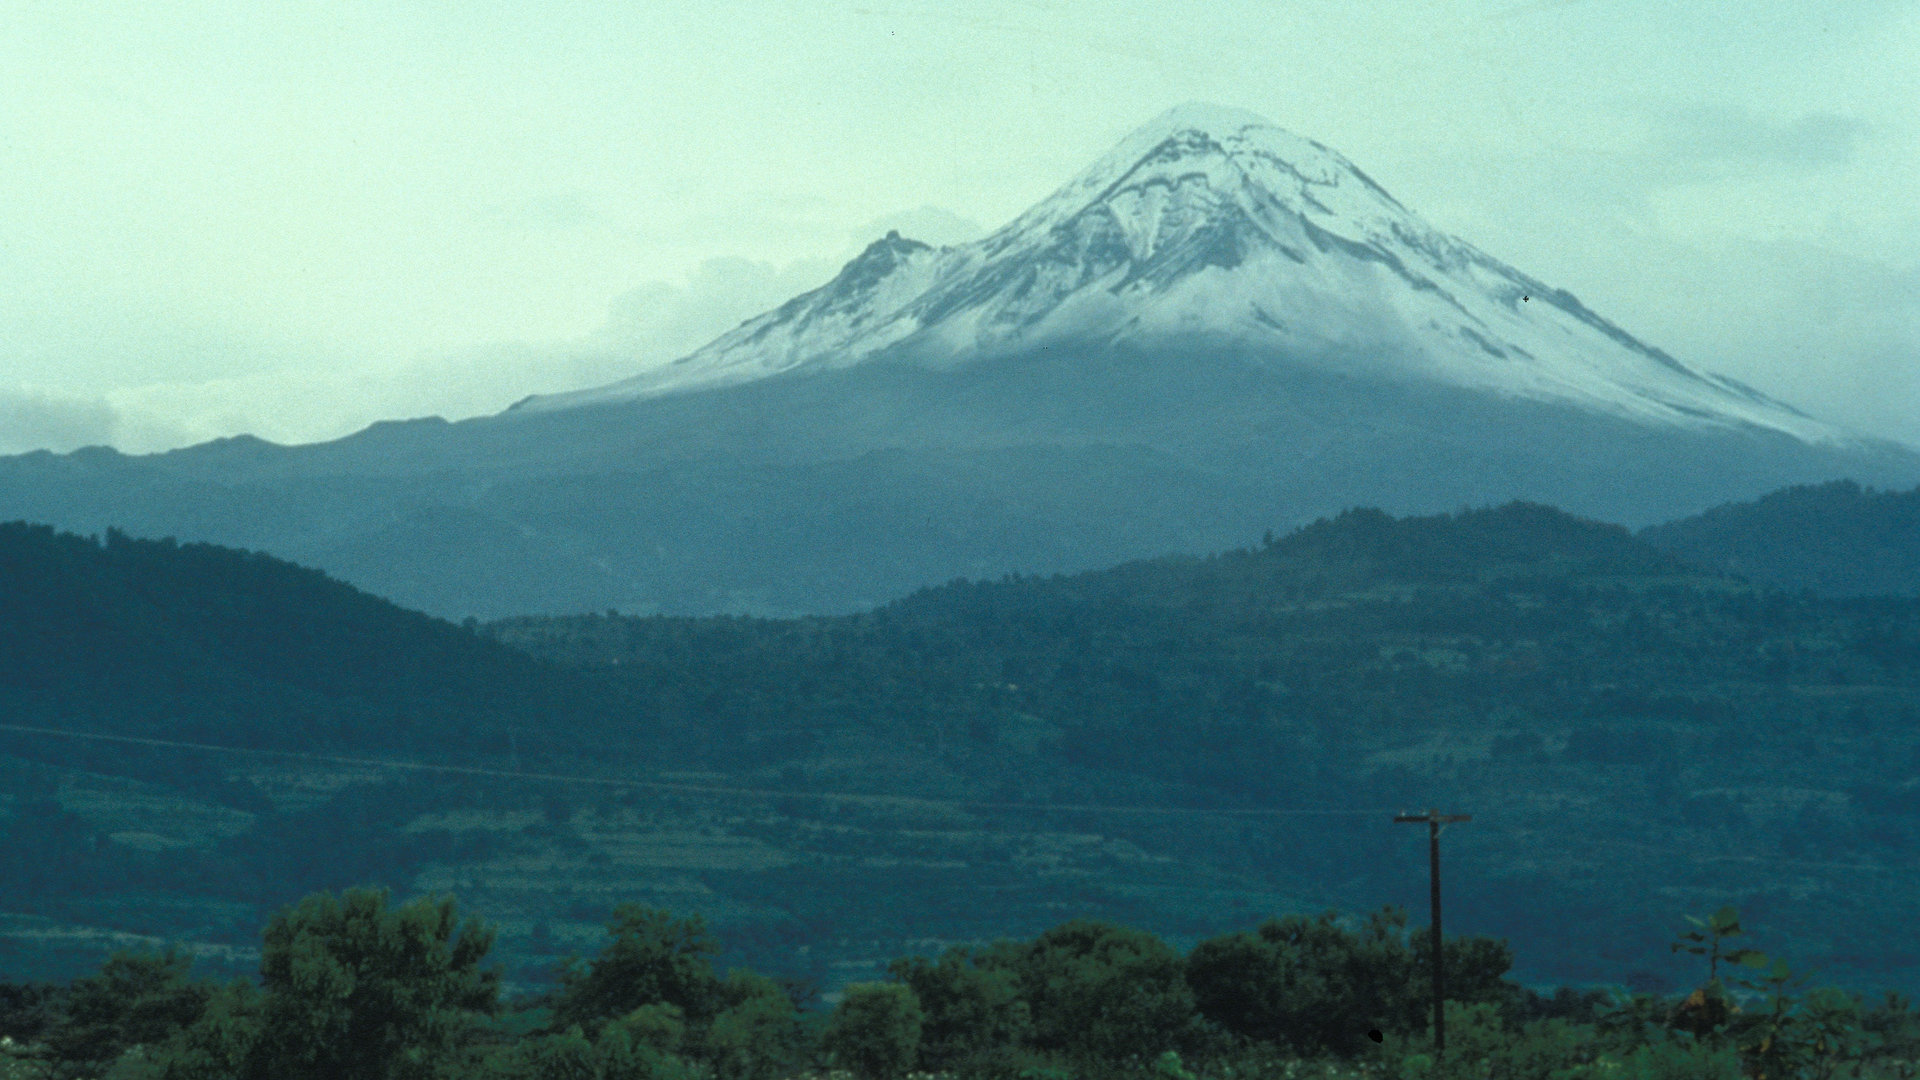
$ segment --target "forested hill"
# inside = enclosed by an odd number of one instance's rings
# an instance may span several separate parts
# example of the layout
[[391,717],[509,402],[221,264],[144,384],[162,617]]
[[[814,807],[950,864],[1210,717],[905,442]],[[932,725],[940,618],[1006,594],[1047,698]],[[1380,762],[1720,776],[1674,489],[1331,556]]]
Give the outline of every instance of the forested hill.
[[1307,746],[1334,753],[1364,723],[1371,739],[1433,739],[1436,726],[1535,739],[1626,710],[1638,717],[1730,713],[1731,680],[1772,680],[1789,668],[1836,659],[1795,647],[1802,635],[1838,636],[1842,667],[1870,666],[1876,679],[1906,680],[1915,612],[1857,612],[1763,595],[1735,578],[1695,570],[1617,527],[1576,518],[1550,507],[1519,503],[1453,515],[1397,519],[1375,510],[1352,510],[1251,550],[1143,561],[1080,575],[949,582],[860,615],[789,620],[593,616],[499,620],[482,631],[545,658],[615,673],[666,729],[702,732],[736,766],[769,765],[854,732],[992,745],[997,731],[1041,723],[1069,765],[1115,769],[1203,787],[1191,797],[1266,800],[1274,775],[1290,775],[1289,791],[1306,798],[1315,775],[1337,786],[1357,777],[1317,772]]
[[1907,491],[1875,491],[1848,480],[1782,489],[1751,502],[1722,505],[1699,515],[1644,529],[1639,536],[1653,544],[1700,565],[1742,575],[1774,587],[1791,590],[1809,589],[1827,596],[1920,595],[1920,487]]
[[[1166,558],[1073,576],[948,583],[860,615],[798,620],[627,618],[513,619],[484,631],[546,657],[613,670],[653,711],[701,725],[715,746],[709,767],[778,770],[784,783],[1001,799],[1156,802],[1162,805],[1329,808],[1448,805],[1477,815],[1457,843],[1460,918],[1548,955],[1553,978],[1610,978],[1667,967],[1664,941],[1631,939],[1630,921],[1663,925],[1682,899],[1723,899],[1752,907],[1807,956],[1863,979],[1920,983],[1920,956],[1875,949],[1920,912],[1920,892],[1897,873],[1920,841],[1920,601],[1834,600],[1775,592],[1687,565],[1619,528],[1519,504],[1411,520],[1357,510],[1251,549],[1205,558]],[[1261,875],[1283,872],[1366,897],[1405,890],[1391,829],[1365,818],[1323,817],[1311,829],[1239,835],[1125,833],[1147,848]]]
[[1198,605],[1229,617],[1283,609],[1301,602],[1393,585],[1460,586],[1505,581],[1629,578],[1705,578],[1678,559],[1634,538],[1626,528],[1582,519],[1548,506],[1515,502],[1498,508],[1427,517],[1394,518],[1378,509],[1355,509],[1307,526],[1277,541],[1270,534],[1261,547],[1204,558],[1168,557],[1085,574],[1019,581],[1019,588],[958,584],[924,590],[889,607],[893,613],[917,618],[977,603],[980,596],[992,595],[1017,604],[1120,602],[1143,606]]
[[[1516,591],[1543,590],[1563,599],[1573,590],[1661,585],[1688,593],[1751,595],[1752,589],[1731,576],[1697,570],[1619,527],[1581,519],[1544,505],[1514,503],[1500,508],[1397,519],[1375,509],[1351,510],[1250,548],[1205,557],[1172,556],[1074,575],[954,582],[924,589],[863,615],[793,619],[626,617],[515,618],[484,625],[482,632],[550,659],[583,666],[620,665],[629,684],[677,682],[683,689],[709,672],[736,686],[758,683],[762,669],[777,670],[763,689],[786,698],[805,697],[839,671],[878,687],[981,665],[1030,668],[1038,656],[1070,651],[1110,669],[1122,661],[1157,679],[1153,666],[1190,651],[1208,665],[1224,661],[1235,640],[1268,638],[1311,623],[1323,627],[1317,634],[1370,650],[1370,620],[1382,615],[1438,629],[1484,593],[1503,606]],[[1582,604],[1557,607],[1523,621],[1483,628],[1496,638],[1528,637],[1547,618],[1586,627]]]
[[[1736,902],[1774,946],[1840,982],[1920,989],[1920,954],[1891,947],[1920,919],[1920,888],[1908,872],[1920,831],[1920,599],[1831,599],[1777,592],[1687,565],[1619,528],[1518,504],[1420,519],[1355,510],[1244,551],[1146,561],[1074,576],[949,583],[857,615],[786,620],[596,616],[511,619],[463,631],[262,556],[108,536],[102,543],[19,525],[0,530],[0,688],[13,718],[176,739],[489,767],[485,776],[155,749],[144,767],[119,743],[88,759],[38,737],[0,735],[4,842],[27,869],[0,878],[0,960],[51,971],[75,958],[54,944],[109,930],[241,942],[290,891],[379,882],[517,913],[502,952],[526,976],[594,934],[613,901],[644,896],[711,916],[749,962],[809,965],[813,977],[849,978],[919,943],[1035,933],[1071,912],[1197,939],[1269,912],[1414,904],[1425,898],[1424,856],[1391,812],[1433,805],[1475,815],[1449,836],[1448,926],[1510,939],[1538,982],[1659,981],[1676,971],[1668,945],[1679,914]],[[562,734],[537,770],[526,762],[539,731]]]
[[8,721],[255,747],[296,747],[304,750],[420,746],[453,755],[503,717],[566,710],[592,716],[608,712],[606,691],[449,623],[405,610],[313,571],[266,556],[209,545],[135,539],[111,530],[100,540],[18,522],[0,525],[0,684]]

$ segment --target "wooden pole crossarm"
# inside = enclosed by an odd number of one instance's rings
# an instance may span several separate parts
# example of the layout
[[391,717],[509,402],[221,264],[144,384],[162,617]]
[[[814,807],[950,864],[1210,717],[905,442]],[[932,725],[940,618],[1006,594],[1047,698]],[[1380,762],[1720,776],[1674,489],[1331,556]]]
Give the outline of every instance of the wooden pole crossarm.
[[1397,823],[1424,823],[1429,824],[1432,981],[1436,1057],[1444,1055],[1444,972],[1442,940],[1439,838],[1443,825],[1471,821],[1471,814],[1441,814],[1429,808],[1422,814],[1401,813],[1392,819]]

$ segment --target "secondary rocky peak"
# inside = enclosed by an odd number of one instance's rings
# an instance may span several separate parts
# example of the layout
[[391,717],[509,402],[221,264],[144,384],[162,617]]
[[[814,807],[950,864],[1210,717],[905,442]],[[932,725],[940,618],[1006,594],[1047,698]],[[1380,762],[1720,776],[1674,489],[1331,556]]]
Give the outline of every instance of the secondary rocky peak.
[[836,287],[848,289],[863,289],[890,274],[915,254],[933,251],[930,245],[901,236],[897,230],[890,230],[884,237],[871,243],[842,269],[833,282]]

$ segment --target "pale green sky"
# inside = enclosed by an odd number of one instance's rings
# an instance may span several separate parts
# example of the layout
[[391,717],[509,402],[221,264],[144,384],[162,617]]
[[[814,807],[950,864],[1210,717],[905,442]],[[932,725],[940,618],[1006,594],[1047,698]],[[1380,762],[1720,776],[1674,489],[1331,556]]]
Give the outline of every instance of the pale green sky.
[[247,430],[284,442],[336,437],[382,417],[489,413],[523,396],[606,382],[676,355],[825,277],[887,227],[934,242],[964,239],[1015,216],[1153,115],[1189,99],[1241,106],[1337,148],[1430,222],[1554,284],[1691,364],[1736,375],[1838,421],[1920,442],[1920,4],[1423,0],[1401,3],[639,3],[26,3],[0,0],[0,451],[101,442],[144,451]]

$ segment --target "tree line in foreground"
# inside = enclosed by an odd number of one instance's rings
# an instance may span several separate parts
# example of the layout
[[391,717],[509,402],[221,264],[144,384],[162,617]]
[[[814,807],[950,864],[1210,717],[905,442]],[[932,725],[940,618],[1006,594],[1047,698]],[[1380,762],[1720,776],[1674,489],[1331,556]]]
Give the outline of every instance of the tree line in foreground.
[[1429,991],[1433,955],[1426,934],[1409,934],[1405,910],[1389,907],[1360,919],[1292,915],[1200,942],[1184,955],[1150,932],[1078,918],[1025,941],[1006,940],[893,960],[887,980],[849,985],[828,1008],[805,986],[743,969],[716,971],[717,943],[700,919],[633,904],[616,908],[597,956],[567,961],[550,991],[506,1000],[500,970],[487,962],[495,930],[445,897],[396,904],[380,889],[316,894],[278,913],[263,931],[260,977],[219,984],[192,977],[190,957],[178,949],[117,953],[71,985],[0,983],[0,1080],[451,1080],[778,1080],[806,1075],[878,1080],[929,1074],[961,1080],[1025,1080],[1369,1077],[1444,1080],[1912,1077],[1920,1054],[1920,1019],[1898,993],[1874,1003],[1831,987],[1812,987],[1785,962],[1738,943],[1744,932],[1731,906],[1693,924],[1672,946],[1703,960],[1705,980],[1682,997],[1561,988],[1549,996],[1510,982],[1511,948],[1493,937],[1453,937],[1442,944],[1448,991],[1445,1052],[1432,1045]]

